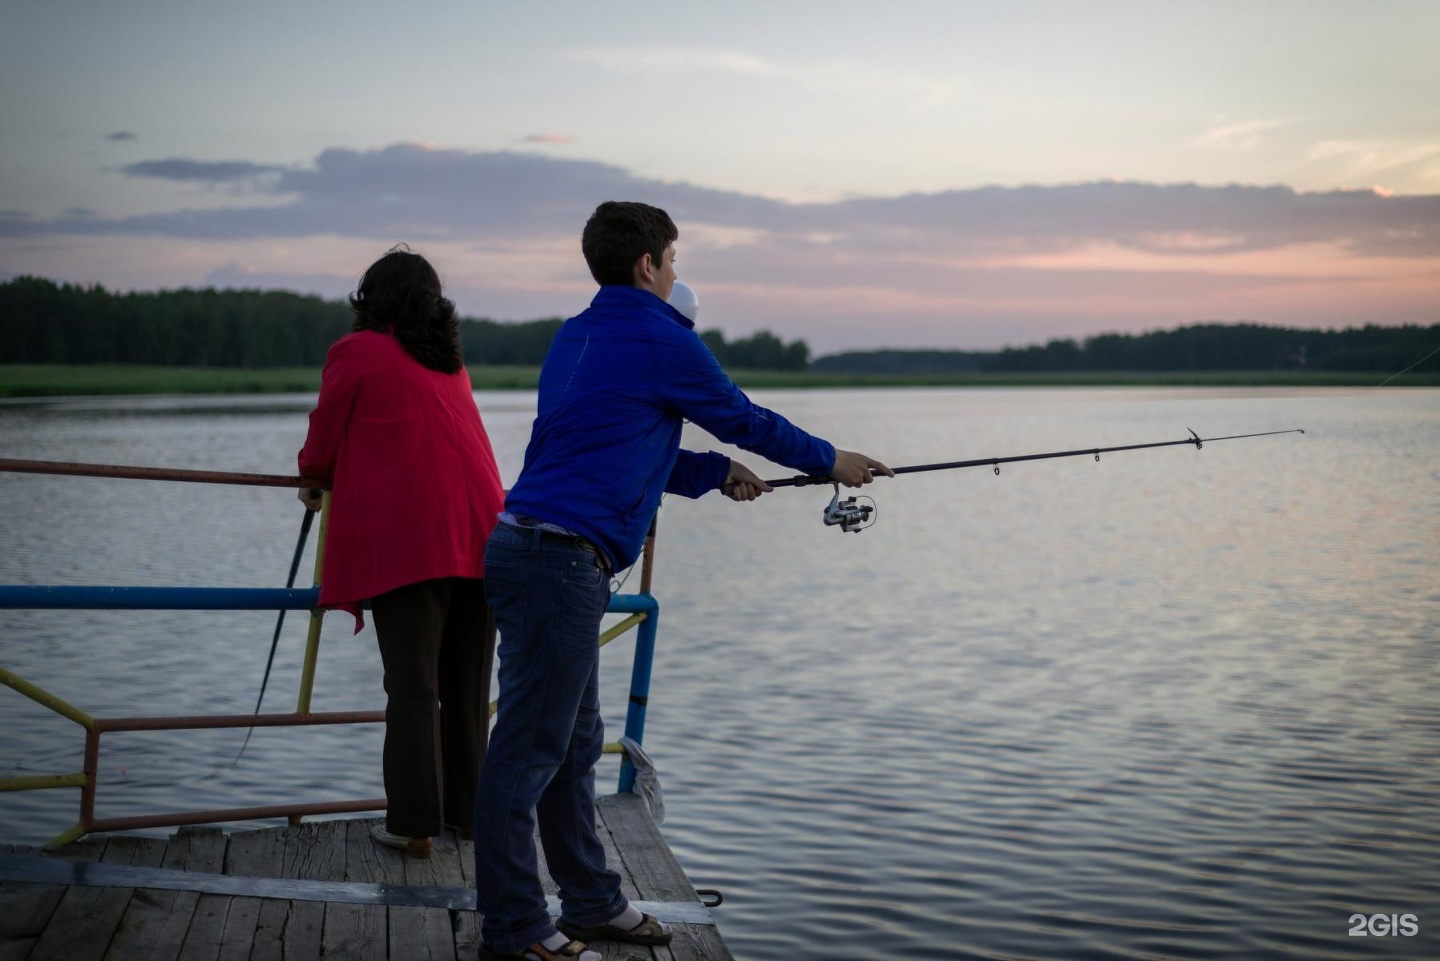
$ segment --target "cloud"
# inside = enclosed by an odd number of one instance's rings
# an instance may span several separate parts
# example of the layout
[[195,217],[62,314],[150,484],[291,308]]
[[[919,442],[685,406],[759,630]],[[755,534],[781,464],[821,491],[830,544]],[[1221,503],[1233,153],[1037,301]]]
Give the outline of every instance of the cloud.
[[294,273],[275,271],[262,271],[231,261],[209,272],[204,278],[204,286],[222,289],[281,289],[335,299],[343,297],[355,289],[359,279],[351,274]]
[[693,48],[614,46],[583,48],[570,53],[570,59],[596,66],[605,72],[625,76],[651,75],[700,70],[720,71],[755,77],[777,77],[794,76],[794,71],[752,55],[744,53]]
[[1390,175],[1405,172],[1415,173],[1427,167],[1432,182],[1440,171],[1440,139],[1418,140],[1399,140],[1368,139],[1364,140],[1331,140],[1315,143],[1305,157],[1312,162],[1336,162],[1342,165],[1350,175],[1364,177]]
[[1287,119],[1257,120],[1217,125],[1192,142],[1192,146],[1230,153],[1247,153],[1259,146],[1262,134],[1268,131],[1293,124],[1297,121]]
[[682,228],[729,238],[716,246],[748,246],[774,257],[795,244],[817,246],[835,263],[895,252],[941,259],[1048,253],[1102,243],[1169,257],[1247,253],[1303,244],[1330,243],[1353,253],[1427,257],[1440,255],[1440,195],[1388,196],[1373,190],[1299,192],[1287,187],[1106,182],[1045,186],[997,187],[803,204],[633,175],[616,165],[514,152],[474,152],[406,144],[368,151],[334,148],[322,152],[310,168],[284,168],[245,161],[205,162],[176,158],[136,163],[122,169],[131,176],[217,184],[256,180],[254,198],[272,203],[119,217],[67,216],[51,219],[0,215],[0,234],[127,234],[198,238],[287,238],[325,235],[486,242],[558,237],[572,239],[598,202],[608,199],[638,199],[666,208]]
[[541,134],[532,134],[524,137],[522,142],[529,143],[551,144],[562,145],[573,143],[573,139],[570,135],[564,134]]
[[703,292],[707,323],[741,334],[762,327],[807,339],[817,350],[878,345],[982,346],[1113,329],[1150,329],[1212,317],[1309,326],[1432,321],[1440,290],[1440,195],[1387,195],[1374,189],[1302,193],[1288,187],[1110,182],[982,188],[815,203],[794,203],[680,182],[641,177],[612,164],[519,152],[474,152],[410,143],[372,150],[330,148],[304,168],[170,158],[125,167],[127,174],[224,190],[247,184],[246,206],[203,207],[119,217],[75,209],[53,218],[0,210],[0,249],[4,270],[127,287],[194,285],[281,287],[338,296],[353,288],[357,271],[397,241],[408,241],[436,262],[453,297],[467,315],[517,319],[572,314],[593,288],[578,252],[580,229],[599,201],[638,199],[667,209],[681,228],[681,275]]
[[662,78],[680,73],[699,72],[727,73],[746,79],[772,81],[808,90],[855,93],[869,91],[899,95],[907,101],[905,110],[913,112],[940,106],[968,87],[965,81],[891,72],[877,72],[867,62],[851,60],[776,61],[737,51],[699,48],[648,46],[602,46],[576,50],[569,55],[572,60],[590,64],[605,72],[620,76]]
[[250,180],[260,176],[281,172],[285,168],[242,161],[207,162],[176,158],[146,161],[129,164],[119,169],[127,176],[175,181],[222,183]]
[[138,139],[135,133],[127,131],[116,131],[106,135],[105,139],[114,142],[134,141]]

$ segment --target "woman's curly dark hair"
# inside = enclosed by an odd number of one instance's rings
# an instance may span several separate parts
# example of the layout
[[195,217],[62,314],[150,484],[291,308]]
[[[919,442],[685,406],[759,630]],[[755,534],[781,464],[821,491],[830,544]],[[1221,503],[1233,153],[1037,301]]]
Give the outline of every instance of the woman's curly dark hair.
[[355,315],[352,331],[373,330],[392,333],[411,356],[427,368],[449,374],[461,369],[463,361],[454,304],[443,296],[438,274],[424,257],[411,251],[405,244],[399,244],[368,268],[349,301]]

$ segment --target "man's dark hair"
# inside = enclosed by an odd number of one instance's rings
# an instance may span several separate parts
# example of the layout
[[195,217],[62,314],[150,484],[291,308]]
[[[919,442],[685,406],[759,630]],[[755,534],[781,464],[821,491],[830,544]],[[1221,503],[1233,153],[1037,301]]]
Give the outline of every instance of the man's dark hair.
[[607,201],[599,205],[586,224],[582,236],[582,252],[592,275],[598,284],[634,286],[634,266],[644,254],[649,253],[657,267],[662,263],[665,249],[678,238],[678,229],[664,210],[643,203]]
[[352,331],[375,330],[393,334],[409,354],[425,367],[447,374],[458,372],[463,362],[454,304],[442,296],[439,275],[424,257],[410,251],[406,244],[399,244],[370,266],[349,301],[355,315]]

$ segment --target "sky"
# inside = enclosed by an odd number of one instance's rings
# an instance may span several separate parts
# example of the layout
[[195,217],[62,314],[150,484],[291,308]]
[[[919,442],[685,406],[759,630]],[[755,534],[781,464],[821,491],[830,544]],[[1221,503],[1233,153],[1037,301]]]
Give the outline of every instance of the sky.
[[749,2],[610,5],[574,2],[293,2],[0,2],[0,278],[27,274],[127,291],[209,286],[298,290],[339,299],[389,246],[404,241],[431,258],[463,315],[519,320],[576,314],[595,292],[578,247],[583,222],[603,199],[641,200],[667,209],[680,227],[677,268],[701,300],[700,326],[743,337],[759,329],[807,341],[815,354],[880,347],[981,349],[1216,321],[1315,327],[1440,323],[1440,9],[1437,0],[1206,2]]

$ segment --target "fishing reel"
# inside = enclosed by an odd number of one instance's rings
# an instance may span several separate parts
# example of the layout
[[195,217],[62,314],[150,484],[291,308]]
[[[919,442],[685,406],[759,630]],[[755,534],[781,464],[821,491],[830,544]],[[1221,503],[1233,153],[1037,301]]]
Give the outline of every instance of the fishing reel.
[[842,532],[858,532],[874,524],[878,514],[874,501],[868,497],[863,498],[868,504],[860,504],[861,497],[852,496],[840,501],[840,485],[835,482],[833,495],[829,505],[824,509],[823,518],[825,526],[838,526]]

